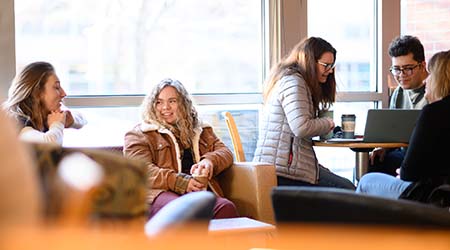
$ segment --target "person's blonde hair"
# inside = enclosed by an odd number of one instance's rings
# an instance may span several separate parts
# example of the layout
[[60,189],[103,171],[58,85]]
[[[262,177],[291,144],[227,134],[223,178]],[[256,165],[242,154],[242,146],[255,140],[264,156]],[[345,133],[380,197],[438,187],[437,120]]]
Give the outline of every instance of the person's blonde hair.
[[442,51],[437,53],[433,55],[429,61],[428,66],[428,70],[430,74],[430,83],[428,83],[427,87],[429,90],[429,94],[432,100],[439,100],[445,97],[450,95],[450,50],[446,51]]
[[[142,118],[145,122],[150,123],[156,121],[171,131],[177,138],[183,147],[184,148],[188,148],[192,147],[192,139],[194,136],[194,128],[198,126],[199,121],[198,118],[198,114],[193,104],[191,97],[181,82],[167,78],[163,80],[154,87],[150,94],[145,97],[142,103],[141,108],[142,112],[141,113]],[[160,92],[167,87],[171,87],[175,89],[177,93],[178,111],[178,118],[175,125],[166,123],[160,116],[156,109],[156,105]]]
[[45,84],[50,76],[55,73],[54,67],[50,63],[44,62],[35,62],[28,65],[16,76],[11,85],[8,92],[8,98],[2,105],[5,110],[22,125],[29,124],[35,129],[42,131],[44,131],[47,126],[46,119],[48,112],[44,104],[41,99],[42,94],[45,89]]
[[315,111],[319,111],[320,105],[325,109],[330,107],[335,101],[336,85],[334,71],[328,75],[326,83],[321,84],[317,78],[317,74],[316,65],[321,56],[326,52],[330,52],[334,55],[334,59],[336,62],[336,49],[329,43],[323,39],[318,37],[311,37],[301,41],[292,49],[290,53],[271,69],[271,73],[265,83],[263,94],[264,101],[266,102],[271,94],[277,83],[283,76],[295,74],[299,74],[302,76],[311,92],[313,104]]

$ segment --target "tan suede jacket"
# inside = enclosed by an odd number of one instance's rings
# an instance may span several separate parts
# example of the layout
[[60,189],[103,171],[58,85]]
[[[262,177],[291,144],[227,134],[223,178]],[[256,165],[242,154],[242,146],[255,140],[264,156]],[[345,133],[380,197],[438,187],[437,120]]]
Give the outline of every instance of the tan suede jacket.
[[[145,161],[148,166],[150,191],[149,192],[148,201],[152,204],[154,200],[161,192],[170,190],[183,195],[186,191],[187,185],[191,176],[181,173],[182,166],[181,161],[182,155],[178,144],[173,134],[159,123],[156,122],[152,123],[141,123],[136,126],[130,131],[125,134],[124,155],[131,158],[137,158]],[[212,161],[213,165],[213,177],[209,182],[208,187],[217,195],[223,197],[223,193],[215,177],[223,171],[231,166],[233,162],[233,157],[232,153],[227,147],[215,134],[211,126],[202,122],[200,126],[194,129],[195,133],[193,140],[193,147],[194,161],[198,162],[202,159],[206,158]]]

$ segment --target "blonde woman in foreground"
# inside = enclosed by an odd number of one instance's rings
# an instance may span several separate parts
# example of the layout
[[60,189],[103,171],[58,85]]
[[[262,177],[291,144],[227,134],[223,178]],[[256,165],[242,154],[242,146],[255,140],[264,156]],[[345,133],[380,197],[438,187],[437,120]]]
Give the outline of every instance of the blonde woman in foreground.
[[428,64],[429,75],[426,80],[426,91],[425,96],[430,103],[424,107],[417,121],[416,126],[410,139],[408,150],[400,168],[400,179],[389,175],[378,173],[370,173],[363,176],[358,185],[357,192],[397,199],[402,198],[423,202],[427,202],[430,194],[437,187],[445,183],[450,184],[450,168],[448,162],[448,153],[450,149],[448,142],[450,139],[450,51],[445,51],[434,54]]

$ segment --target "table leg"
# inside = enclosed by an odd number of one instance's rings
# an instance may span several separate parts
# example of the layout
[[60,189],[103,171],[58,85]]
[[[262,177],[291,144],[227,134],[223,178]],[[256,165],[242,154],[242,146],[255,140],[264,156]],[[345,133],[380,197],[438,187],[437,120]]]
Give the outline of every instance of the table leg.
[[355,175],[354,177],[358,182],[362,176],[368,172],[369,160],[369,152],[365,151],[357,151],[359,152],[355,152],[356,156],[355,169]]

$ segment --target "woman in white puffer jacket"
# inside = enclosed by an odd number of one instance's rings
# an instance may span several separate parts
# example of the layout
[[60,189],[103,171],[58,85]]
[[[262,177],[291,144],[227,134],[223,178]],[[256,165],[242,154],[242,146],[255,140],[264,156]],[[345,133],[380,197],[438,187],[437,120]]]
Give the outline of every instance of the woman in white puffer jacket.
[[336,56],[336,50],[328,42],[321,38],[312,37],[302,41],[295,46],[288,56],[275,66],[265,84],[264,95],[265,102],[262,122],[260,127],[259,138],[253,161],[274,163],[276,167],[278,185],[305,186],[311,185],[355,189],[354,185],[347,179],[336,175],[318,163],[313,147],[312,137],[326,134],[334,128],[334,122],[329,118],[318,118],[318,112],[320,108],[329,108],[335,100],[336,86],[334,71]]

